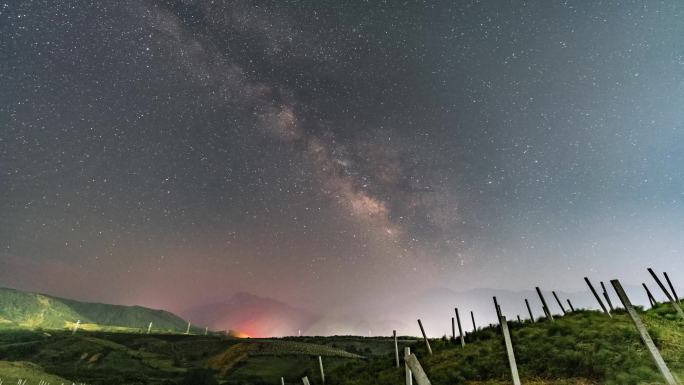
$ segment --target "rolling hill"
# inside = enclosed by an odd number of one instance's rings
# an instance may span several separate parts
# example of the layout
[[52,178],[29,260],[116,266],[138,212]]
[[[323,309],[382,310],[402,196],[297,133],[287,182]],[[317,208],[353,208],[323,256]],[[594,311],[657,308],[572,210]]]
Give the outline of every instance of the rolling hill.
[[71,328],[78,319],[85,329],[95,330],[102,329],[130,329],[127,331],[146,329],[149,323],[153,322],[153,330],[157,332],[185,332],[187,325],[187,321],[167,311],[151,309],[138,306],[126,306],[83,302],[55,297],[43,294],[26,292],[5,288],[0,288],[0,328],[58,329]]

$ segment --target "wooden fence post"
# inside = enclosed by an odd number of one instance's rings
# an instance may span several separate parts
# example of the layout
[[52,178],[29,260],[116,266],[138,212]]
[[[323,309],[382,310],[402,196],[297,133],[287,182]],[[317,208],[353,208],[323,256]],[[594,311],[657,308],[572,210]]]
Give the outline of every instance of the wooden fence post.
[[501,309],[498,303],[496,296],[493,296],[493,300],[497,316],[497,319],[500,319],[501,315]]
[[415,378],[418,385],[431,385],[431,384],[427,376],[414,353],[409,355],[409,356],[405,357],[405,361],[410,369],[414,378]]
[[404,350],[405,370],[405,385],[412,385],[412,373],[406,361],[406,357],[410,356],[411,352],[410,347],[405,347]]
[[678,385],[663,359],[659,351],[655,345],[642,321],[631,303],[619,281],[616,279],[610,281],[622,303],[636,327],[644,344],[645,344],[663,377],[668,385]]
[[593,286],[588,278],[589,277],[584,277],[585,282],[586,282],[595,298],[604,312],[606,314],[611,318],[613,317],[612,316],[603,303],[600,298]]
[[431,356],[432,354],[432,350],[422,324],[421,320],[419,319],[418,318],[418,323],[422,334],[428,351]]
[[645,290],[647,294],[651,307],[654,307],[658,305],[658,303],[655,298],[652,294],[648,288],[645,283],[642,283],[642,286]]
[[555,291],[552,291],[552,294],[557,302],[562,311],[564,315],[567,314],[567,313],[564,307],[558,297]]
[[452,341],[456,341],[455,326],[455,318],[453,317],[451,317],[451,321],[452,335]]
[[611,301],[609,296],[608,291],[607,291],[603,281],[600,281],[600,285],[601,285],[603,291],[603,295],[606,301],[611,312],[614,311],[614,308]]
[[668,272],[663,272],[664,276],[673,295],[676,302],[680,302],[679,298],[669,277],[667,273]]
[[395,355],[396,367],[399,368],[400,366],[399,354],[398,347],[397,333],[396,330],[393,330],[394,344],[395,351]]
[[660,280],[651,268],[648,268],[649,273],[650,273],[658,285],[664,293],[671,304],[675,310],[682,319],[684,319],[684,312],[681,308],[678,302],[675,302],[674,298],[672,297]]
[[532,323],[534,323],[536,322],[534,318],[533,314],[530,307],[528,299],[525,299],[525,303],[530,317]]
[[464,335],[462,330],[458,308],[455,308],[455,312],[458,329],[459,330],[460,340],[462,347],[466,345],[465,344]]
[[543,309],[546,315],[547,319],[554,321],[553,315],[552,315],[549,307],[548,307],[544,297],[539,287],[536,287],[536,291],[542,303]]
[[499,320],[504,338],[506,350],[513,382],[514,385],[521,385],[516,362],[513,349],[510,335],[507,322],[505,316],[500,316]]

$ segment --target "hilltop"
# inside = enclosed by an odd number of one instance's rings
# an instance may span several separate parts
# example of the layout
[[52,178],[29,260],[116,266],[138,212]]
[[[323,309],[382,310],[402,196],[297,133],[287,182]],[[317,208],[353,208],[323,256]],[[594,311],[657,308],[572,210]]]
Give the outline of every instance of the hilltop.
[[153,322],[153,330],[157,332],[184,332],[187,327],[187,321],[172,313],[162,310],[158,310],[137,306],[128,306],[83,302],[36,293],[22,291],[6,288],[0,288],[0,329],[14,328],[35,329],[58,329],[73,328],[76,321],[80,320],[82,328],[92,330],[115,330],[133,332],[147,329],[149,323]]

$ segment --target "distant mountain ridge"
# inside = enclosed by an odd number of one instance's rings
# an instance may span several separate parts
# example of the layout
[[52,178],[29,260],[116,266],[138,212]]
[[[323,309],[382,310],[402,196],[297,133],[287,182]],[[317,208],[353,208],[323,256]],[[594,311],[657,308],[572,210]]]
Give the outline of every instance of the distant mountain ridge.
[[93,325],[93,328],[103,328],[112,327],[136,329],[146,329],[151,321],[153,324],[153,331],[176,332],[185,332],[187,327],[187,321],[168,311],[152,309],[139,306],[127,306],[84,302],[56,297],[44,294],[27,292],[6,288],[0,288],[0,328],[26,328],[63,329],[71,326],[79,320],[85,325]]

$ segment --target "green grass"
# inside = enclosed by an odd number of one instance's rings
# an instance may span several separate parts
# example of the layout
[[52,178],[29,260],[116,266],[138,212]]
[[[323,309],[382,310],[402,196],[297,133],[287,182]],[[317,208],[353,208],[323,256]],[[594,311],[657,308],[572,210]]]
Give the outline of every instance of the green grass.
[[[219,383],[226,385],[254,385],[277,384],[282,375],[288,383],[301,383],[301,377],[307,375],[314,385],[320,383],[317,356],[323,356],[327,385],[393,384],[403,383],[404,371],[394,367],[393,339],[389,338],[368,338],[351,336],[286,338],[280,339],[239,339],[228,337],[169,334],[146,334],[105,331],[82,331],[73,337],[69,331],[12,330],[0,330],[0,359],[5,360],[0,369],[0,379],[10,370],[34,370],[36,376],[51,374],[71,381],[92,384],[151,384],[166,385],[181,384],[188,370],[199,368],[212,368]],[[510,330],[522,383],[535,385],[654,384],[662,383],[661,377],[639,337],[631,321],[624,312],[615,312],[613,319],[594,311],[579,311],[551,322],[544,321],[533,324],[510,322]],[[444,338],[431,340],[434,355],[428,355],[422,341],[411,337],[400,337],[399,347],[411,346],[434,385],[477,384],[510,384],[510,376],[501,333],[498,327],[488,327],[467,335],[465,348]],[[671,370],[680,378],[684,378],[684,321],[678,319],[669,306],[662,305],[640,314]],[[9,361],[18,363],[9,370]]]
[[[137,333],[147,329],[149,322],[153,322],[153,331],[158,332],[176,333],[185,331],[187,327],[187,322],[174,314],[164,311],[135,306],[124,306],[82,302],[54,297],[36,293],[24,292],[12,289],[0,288],[0,329],[35,329],[39,328],[52,330],[67,329],[73,329],[77,319],[81,321],[81,329],[95,331],[95,330]],[[191,332],[199,333],[205,330],[192,327]]]
[[[560,384],[565,383],[628,384],[651,384],[662,383],[662,378],[639,337],[631,321],[624,312],[615,312],[613,320],[598,312],[581,311],[550,322],[546,321],[533,324],[511,323],[512,340],[518,366],[523,383],[537,383]],[[490,327],[468,335],[466,347],[444,340],[432,340],[433,355],[428,355],[423,344],[416,344],[415,351],[433,384],[484,383],[510,383],[509,368],[503,344],[503,339],[498,327]],[[655,309],[641,315],[670,369],[681,378],[684,376],[684,322],[677,319],[669,307],[662,305]],[[404,374],[402,370],[390,368],[392,356],[374,358],[364,365],[348,366],[330,374],[330,384],[342,384],[349,385],[367,383],[374,377],[373,383],[380,385],[398,383]]]
[[68,380],[45,372],[40,366],[29,362],[16,362],[0,361],[0,380],[6,384],[16,384],[19,379],[27,380],[27,384],[36,384],[43,380],[53,384],[70,383]]

